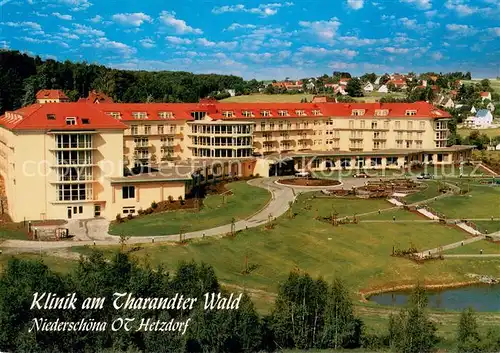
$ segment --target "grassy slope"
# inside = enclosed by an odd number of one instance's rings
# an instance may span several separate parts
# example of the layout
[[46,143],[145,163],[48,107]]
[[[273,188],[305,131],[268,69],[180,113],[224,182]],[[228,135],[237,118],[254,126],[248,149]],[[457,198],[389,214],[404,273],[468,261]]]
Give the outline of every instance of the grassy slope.
[[[246,95],[231,97],[221,100],[221,102],[225,102],[240,103],[244,102],[251,103],[261,102],[262,103],[269,103],[300,102],[302,98],[306,98],[310,102],[314,96],[313,94],[302,93],[300,94],[275,94],[271,95],[265,94],[258,94]],[[368,93],[363,97],[353,98],[357,101],[373,102],[378,101],[381,97],[389,95],[376,92]],[[391,96],[400,97],[404,97],[406,94],[397,92],[390,94]]]
[[204,206],[200,212],[179,211],[154,214],[139,217],[133,220],[118,224],[112,223],[110,229],[110,234],[123,234],[131,236],[154,236],[174,234],[178,234],[182,226],[186,232],[211,228],[230,223],[233,216],[237,220],[248,217],[263,208],[270,198],[270,194],[267,190],[249,185],[245,181],[233,182],[227,186],[233,193],[233,195],[225,196],[225,204],[222,204],[223,196],[219,195],[208,196],[204,201]]

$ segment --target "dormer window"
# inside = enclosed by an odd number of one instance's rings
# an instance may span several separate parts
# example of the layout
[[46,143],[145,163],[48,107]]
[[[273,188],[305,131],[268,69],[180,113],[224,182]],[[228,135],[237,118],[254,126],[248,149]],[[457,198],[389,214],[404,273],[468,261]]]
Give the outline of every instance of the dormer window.
[[376,110],[375,111],[375,116],[387,116],[388,114],[388,110],[386,109],[378,109]]
[[107,113],[107,114],[116,119],[121,119],[121,114],[118,112],[111,112]]
[[289,116],[289,114],[287,110],[279,110],[278,113],[279,116]]
[[363,116],[365,114],[365,110],[361,109],[354,109],[356,110],[352,110],[352,116]]
[[318,116],[322,115],[320,110],[312,110],[313,117],[314,116]]
[[55,114],[47,114],[47,120],[56,120],[56,118]]
[[222,114],[225,118],[233,118],[234,116],[234,112],[232,111],[223,111]]
[[306,114],[304,110],[296,110],[295,112],[297,116],[305,116]]
[[268,110],[263,110],[262,112],[261,110],[261,115],[264,117],[269,117],[271,116],[271,112]]
[[132,112],[132,115],[134,119],[146,119],[147,117],[147,116],[146,112]]
[[82,124],[89,124],[90,123],[88,118],[82,118],[81,121],[82,119]]
[[250,111],[244,110],[246,111],[242,111],[242,115],[245,117],[253,117],[253,113]]
[[68,117],[64,120],[66,121],[66,125],[76,125],[76,118],[74,117]]
[[163,111],[158,113],[158,117],[161,119],[172,119],[173,117],[173,113],[171,112],[165,111]]
[[405,115],[408,116],[415,116],[417,112],[416,110],[406,110],[406,111]]

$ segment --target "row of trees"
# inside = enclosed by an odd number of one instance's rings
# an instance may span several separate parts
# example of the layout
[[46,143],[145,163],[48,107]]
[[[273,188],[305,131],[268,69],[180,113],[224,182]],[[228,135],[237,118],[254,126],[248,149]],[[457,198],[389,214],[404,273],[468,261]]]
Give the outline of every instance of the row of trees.
[[62,89],[73,102],[82,97],[87,97],[89,91],[94,89],[105,93],[118,102],[197,102],[201,97],[216,96],[226,89],[234,89],[237,94],[247,94],[257,92],[262,83],[256,80],[246,81],[240,77],[229,75],[201,74],[197,75],[187,72],[173,72],[167,71],[155,72],[118,70],[99,65],[82,62],[59,62],[51,59],[43,60],[39,56],[33,57],[16,51],[0,50],[0,114],[7,110],[17,109],[34,102],[36,92],[40,89]]
[[[362,347],[369,349],[389,349],[401,353],[423,353],[433,351],[439,341],[434,322],[428,317],[426,293],[418,286],[414,292],[408,307],[391,316],[387,330],[377,334],[368,334],[361,319],[356,316],[350,293],[342,281],[337,279],[330,285],[321,278],[314,280],[307,274],[292,272],[286,281],[281,285],[271,313],[263,317],[257,313],[250,299],[245,293],[237,310],[203,310],[201,298],[192,310],[116,310],[109,304],[95,310],[83,310],[77,305],[75,310],[30,310],[33,293],[49,292],[63,297],[68,293],[76,293],[78,298],[101,297],[111,298],[114,292],[129,292],[135,297],[172,297],[177,293],[186,297],[203,298],[204,293],[223,292],[212,267],[204,264],[181,263],[173,276],[161,266],[153,267],[148,263],[136,263],[124,252],[118,252],[110,262],[100,252],[94,251],[86,259],[82,258],[76,268],[68,274],[62,275],[51,270],[43,262],[14,259],[10,261],[0,278],[0,349],[19,352],[227,352],[251,352],[290,349],[346,349]],[[186,333],[118,331],[86,332],[64,332],[29,331],[34,319],[42,317],[52,321],[78,321],[82,319],[111,322],[118,317],[145,318],[162,321],[191,319]],[[500,348],[500,337],[493,331],[483,338],[479,334],[477,322],[471,310],[462,315],[457,335],[457,347],[460,352],[493,351]]]

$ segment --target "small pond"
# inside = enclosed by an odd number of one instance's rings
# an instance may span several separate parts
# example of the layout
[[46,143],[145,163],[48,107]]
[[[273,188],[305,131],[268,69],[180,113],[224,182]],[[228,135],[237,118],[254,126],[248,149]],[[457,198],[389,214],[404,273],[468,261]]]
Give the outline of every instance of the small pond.
[[[500,311],[500,285],[476,285],[467,287],[448,289],[440,291],[429,291],[427,295],[429,300],[429,307],[432,308],[461,311],[471,306],[475,311],[484,312],[491,312]],[[371,296],[369,300],[382,305],[395,306],[406,306],[411,293],[407,292],[387,292]]]

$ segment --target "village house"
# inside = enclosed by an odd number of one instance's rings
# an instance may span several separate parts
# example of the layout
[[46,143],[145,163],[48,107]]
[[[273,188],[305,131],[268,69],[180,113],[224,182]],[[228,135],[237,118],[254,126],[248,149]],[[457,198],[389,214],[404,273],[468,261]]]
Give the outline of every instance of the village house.
[[370,82],[369,82],[364,86],[363,90],[366,92],[373,92],[374,88],[374,85]]
[[491,93],[489,92],[481,92],[480,94],[482,101],[488,100],[491,101],[492,99]]
[[493,121],[493,116],[491,112],[489,110],[485,109],[479,109],[481,110],[477,111],[476,115],[472,117],[468,117],[464,122],[464,126],[470,128],[486,128],[491,126]]
[[380,86],[378,90],[377,91],[377,92],[382,93],[388,93],[389,91],[387,85],[383,85],[381,86]]

